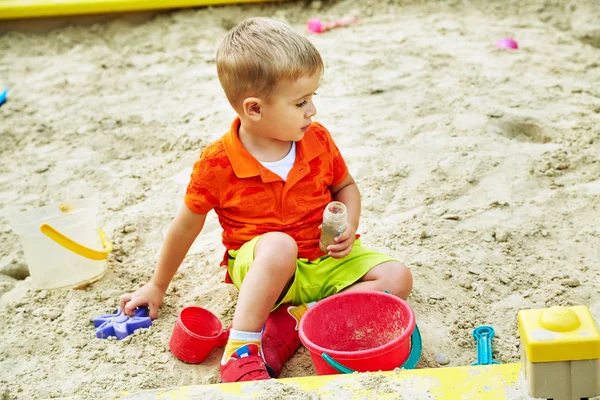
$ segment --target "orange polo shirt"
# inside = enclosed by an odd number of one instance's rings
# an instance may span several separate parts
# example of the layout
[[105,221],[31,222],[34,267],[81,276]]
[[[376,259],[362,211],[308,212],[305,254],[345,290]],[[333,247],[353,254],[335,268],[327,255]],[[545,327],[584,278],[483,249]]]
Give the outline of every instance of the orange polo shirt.
[[[319,248],[320,231],[318,227],[322,222],[323,211],[332,198],[329,188],[342,182],[348,174],[346,163],[328,131],[320,123],[312,122],[303,139],[296,143],[296,159],[286,181],[265,167],[244,148],[238,136],[240,120],[236,118],[227,134],[204,149],[194,167],[185,197],[185,202],[189,209],[199,214],[206,214],[214,208],[223,229],[222,241],[227,250],[236,250],[254,237],[270,232],[283,232],[294,238],[298,246],[298,257],[313,260],[325,254]],[[221,266],[227,265],[228,256],[226,252]],[[230,282],[228,274],[225,281]]]

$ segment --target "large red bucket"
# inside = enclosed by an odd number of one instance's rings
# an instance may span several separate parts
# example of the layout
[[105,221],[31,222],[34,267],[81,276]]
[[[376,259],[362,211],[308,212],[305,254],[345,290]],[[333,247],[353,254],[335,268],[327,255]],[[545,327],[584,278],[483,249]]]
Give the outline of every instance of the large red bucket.
[[409,357],[411,340],[411,336],[415,328],[415,314],[406,302],[390,294],[372,291],[363,292],[347,292],[330,297],[320,301],[306,312],[300,322],[299,333],[302,343],[309,349],[315,370],[318,375],[338,374],[338,370],[334,369],[323,357],[323,353],[343,366],[359,372],[388,371],[401,366]]

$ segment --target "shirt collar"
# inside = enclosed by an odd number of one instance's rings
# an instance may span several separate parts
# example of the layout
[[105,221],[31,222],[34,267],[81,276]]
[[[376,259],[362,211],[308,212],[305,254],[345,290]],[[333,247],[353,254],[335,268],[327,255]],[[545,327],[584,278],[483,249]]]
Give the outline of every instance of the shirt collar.
[[[240,178],[246,178],[260,175],[264,181],[269,181],[273,179],[266,179],[269,173],[267,169],[246,150],[240,140],[238,135],[238,131],[241,124],[240,118],[236,117],[231,126],[230,130],[224,137],[223,142],[225,151],[230,161],[236,176]],[[317,137],[311,125],[305,134],[302,140],[296,143],[296,159],[305,164],[323,153],[326,150]]]

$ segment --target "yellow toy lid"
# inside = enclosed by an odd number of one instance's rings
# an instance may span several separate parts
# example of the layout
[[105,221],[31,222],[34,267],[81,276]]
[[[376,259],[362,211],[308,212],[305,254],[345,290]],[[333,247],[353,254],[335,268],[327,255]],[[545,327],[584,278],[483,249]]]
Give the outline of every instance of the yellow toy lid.
[[521,310],[518,314],[518,326],[524,351],[529,362],[550,362],[584,360],[600,358],[600,334],[588,308],[584,306],[562,307],[558,306],[544,309]]

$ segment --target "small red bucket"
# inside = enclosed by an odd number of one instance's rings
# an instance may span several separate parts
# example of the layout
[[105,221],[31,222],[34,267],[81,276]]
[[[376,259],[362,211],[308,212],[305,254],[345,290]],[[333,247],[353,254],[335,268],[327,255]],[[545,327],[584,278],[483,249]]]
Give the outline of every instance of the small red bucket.
[[324,358],[329,358],[350,369],[361,372],[384,371],[392,370],[402,365],[409,357],[412,334],[415,328],[415,318],[414,313],[408,304],[399,298],[387,293],[371,291],[340,293],[320,301],[306,312],[300,322],[299,333],[302,343],[309,349],[315,370],[318,375],[339,374]]
[[201,363],[215,347],[224,346],[228,338],[228,332],[223,330],[222,325],[218,318],[212,313],[204,308],[194,306],[190,306],[185,308],[181,311],[175,324],[169,344],[170,349],[173,354],[182,361],[189,363]]

